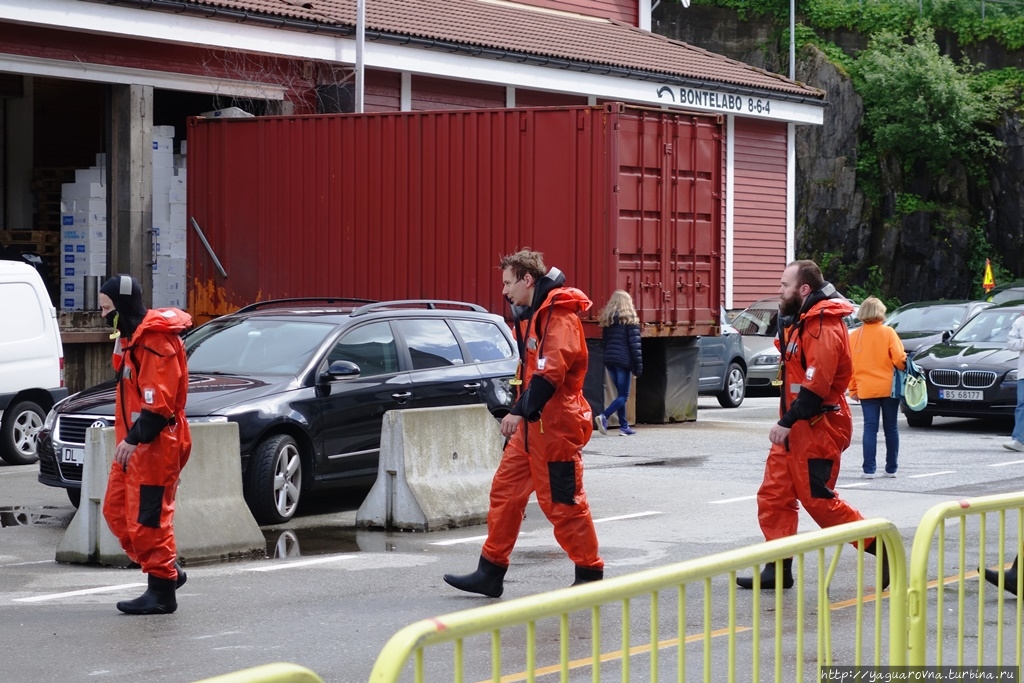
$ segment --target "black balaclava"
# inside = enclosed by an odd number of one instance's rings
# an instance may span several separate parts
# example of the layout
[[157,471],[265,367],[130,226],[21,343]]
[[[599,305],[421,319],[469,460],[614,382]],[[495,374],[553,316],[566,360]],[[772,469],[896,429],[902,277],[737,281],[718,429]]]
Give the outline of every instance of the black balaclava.
[[99,290],[111,299],[115,307],[115,311],[105,316],[113,327],[116,319],[116,327],[126,338],[130,338],[135,331],[142,322],[148,310],[142,300],[142,290],[140,284],[135,278],[128,275],[117,275],[106,281]]

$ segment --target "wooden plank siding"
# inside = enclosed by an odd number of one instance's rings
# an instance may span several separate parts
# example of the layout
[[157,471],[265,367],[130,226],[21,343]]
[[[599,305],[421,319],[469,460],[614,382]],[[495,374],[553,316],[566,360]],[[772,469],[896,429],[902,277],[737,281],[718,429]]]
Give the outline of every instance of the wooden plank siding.
[[364,96],[364,111],[368,113],[373,112],[395,112],[400,111],[401,73],[387,71],[367,70],[365,75]]
[[579,95],[522,89],[517,88],[515,91],[515,107],[567,106],[587,105],[587,97]]
[[412,76],[412,99],[411,110],[416,111],[450,109],[469,109],[504,108],[506,101],[506,90],[504,86],[489,85],[462,81],[421,76]]
[[617,20],[635,26],[639,26],[639,0],[516,0],[517,3],[589,16],[602,17]]
[[777,295],[780,277],[786,261],[787,124],[736,117],[734,129],[734,194],[733,257],[733,308],[742,308],[758,299]]

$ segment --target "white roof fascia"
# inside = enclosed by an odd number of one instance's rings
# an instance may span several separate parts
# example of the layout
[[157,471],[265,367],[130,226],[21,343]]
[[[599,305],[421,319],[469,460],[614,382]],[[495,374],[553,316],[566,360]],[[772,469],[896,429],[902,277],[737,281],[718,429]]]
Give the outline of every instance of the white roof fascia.
[[[364,58],[366,67],[523,88],[575,94],[716,114],[728,114],[804,124],[823,124],[823,106],[787,101],[783,92],[777,97],[755,98],[649,81],[585,73],[377,42],[367,42]],[[244,26],[235,23],[199,17],[73,0],[4,0],[0,5],[0,20],[71,30],[164,42],[253,52],[352,65],[355,61],[355,39],[313,34],[256,25]]]

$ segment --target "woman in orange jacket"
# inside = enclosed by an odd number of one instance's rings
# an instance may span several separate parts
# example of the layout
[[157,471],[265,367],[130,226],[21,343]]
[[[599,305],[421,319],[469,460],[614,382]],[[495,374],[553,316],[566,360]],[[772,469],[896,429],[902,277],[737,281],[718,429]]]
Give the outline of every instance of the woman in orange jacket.
[[883,426],[886,448],[885,477],[895,477],[898,465],[899,436],[897,420],[901,396],[893,396],[893,375],[895,369],[904,370],[906,366],[906,352],[895,330],[882,324],[886,311],[885,305],[876,297],[869,297],[861,304],[858,315],[864,324],[852,332],[850,339],[853,373],[849,386],[850,397],[861,402],[864,421],[863,432],[863,477],[874,478],[876,469],[876,447],[880,413]]

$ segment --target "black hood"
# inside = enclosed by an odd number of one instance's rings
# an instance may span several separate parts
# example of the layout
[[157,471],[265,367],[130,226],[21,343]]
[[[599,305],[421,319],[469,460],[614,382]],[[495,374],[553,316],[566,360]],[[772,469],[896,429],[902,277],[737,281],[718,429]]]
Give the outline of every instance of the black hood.
[[536,281],[534,294],[532,302],[530,306],[518,306],[514,304],[511,305],[513,320],[517,322],[528,319],[532,316],[533,312],[541,305],[553,289],[563,286],[566,280],[564,273],[555,267],[551,267],[545,276]]
[[149,309],[144,305],[141,284],[133,277],[121,274],[113,277],[104,282],[99,292],[109,297],[113,303],[117,314],[117,328],[126,338],[130,338],[146,316]]

